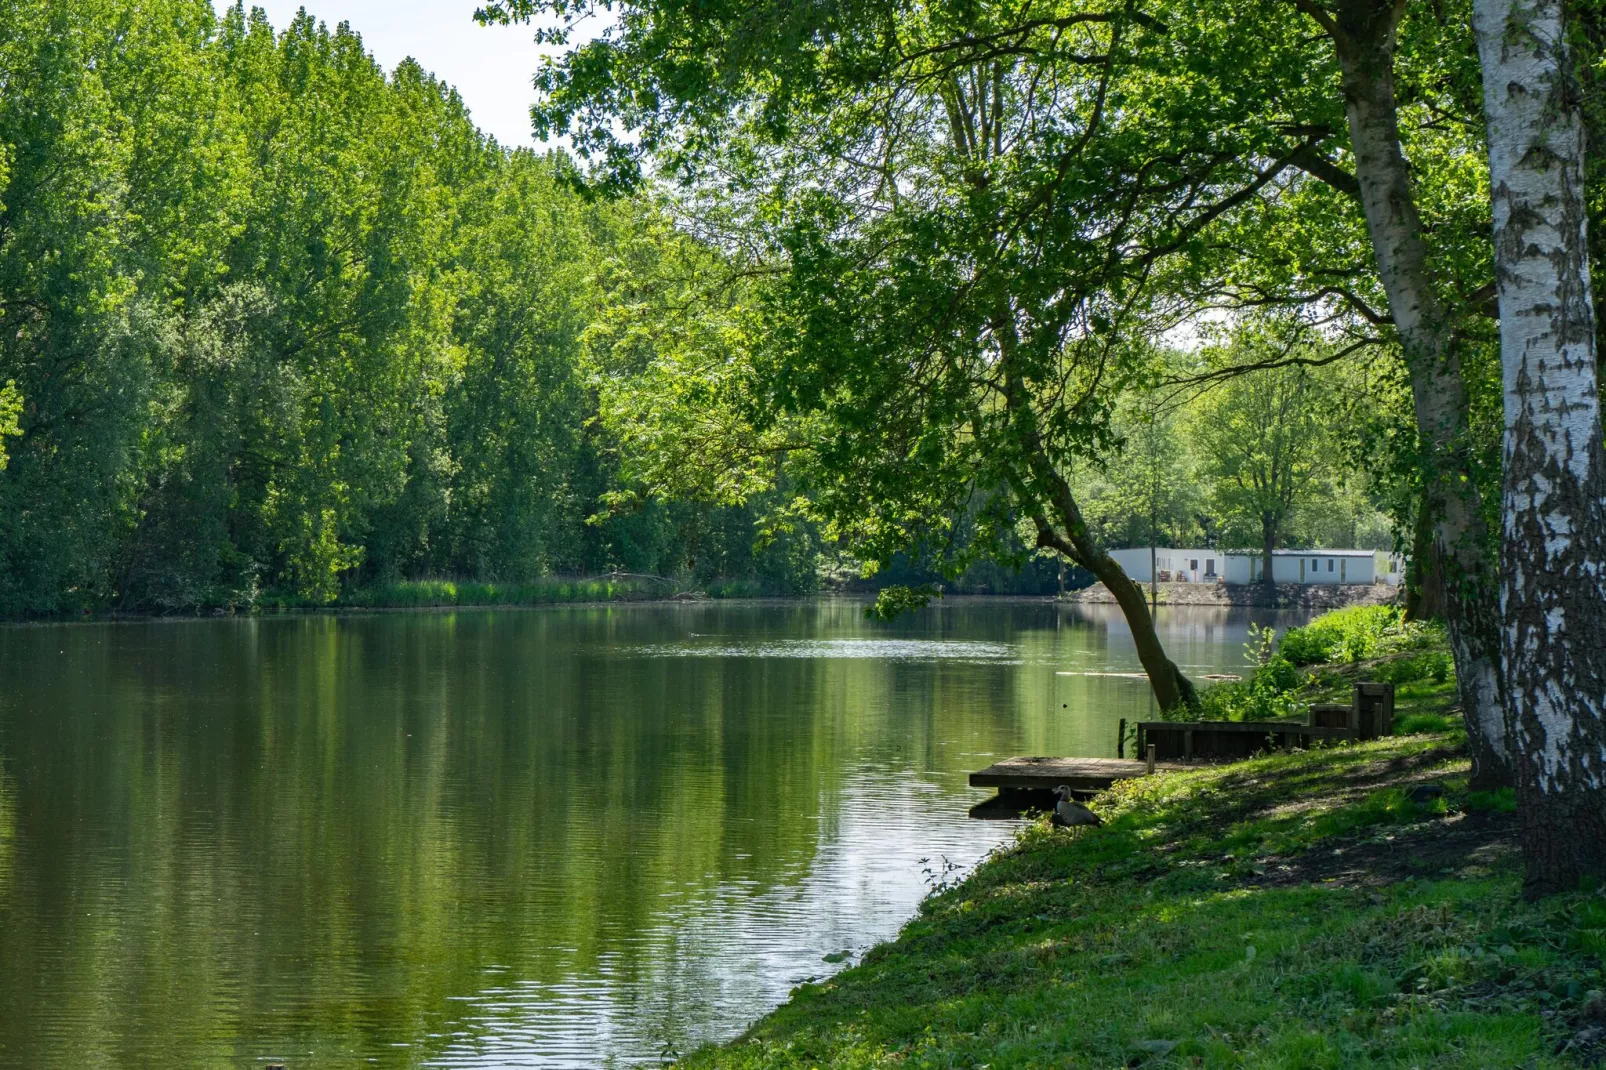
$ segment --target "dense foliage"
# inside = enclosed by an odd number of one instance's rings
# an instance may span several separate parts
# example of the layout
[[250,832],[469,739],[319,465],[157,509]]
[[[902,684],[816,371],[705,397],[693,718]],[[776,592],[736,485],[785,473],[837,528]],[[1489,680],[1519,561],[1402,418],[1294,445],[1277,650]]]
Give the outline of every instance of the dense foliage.
[[0,2],[0,544],[0,613],[39,613],[108,607],[171,610],[283,600],[324,604],[350,588],[438,574],[509,580],[608,570],[745,578],[785,592],[814,582],[812,530],[758,531],[761,504],[673,501],[604,508],[622,484],[614,442],[590,424],[604,371],[587,340],[603,306],[630,306],[628,264],[679,240],[642,200],[589,205],[563,185],[564,157],[506,150],[476,130],[455,93],[409,61],[387,76],[344,24],[332,31],[303,14],[280,32],[238,6],[216,16],[208,0],[63,5],[40,0]]

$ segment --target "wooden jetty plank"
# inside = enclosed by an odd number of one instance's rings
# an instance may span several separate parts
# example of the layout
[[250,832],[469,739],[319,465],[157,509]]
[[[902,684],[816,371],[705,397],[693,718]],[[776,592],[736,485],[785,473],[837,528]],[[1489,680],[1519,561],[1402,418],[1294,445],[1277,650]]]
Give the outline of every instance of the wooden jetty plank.
[[[1146,775],[1146,763],[1139,760],[1095,758],[1012,757],[969,775],[969,782],[972,787],[1052,789],[1062,784],[1080,792],[1104,790],[1116,781]],[[1159,763],[1159,769],[1180,769],[1184,767],[1171,763]]]

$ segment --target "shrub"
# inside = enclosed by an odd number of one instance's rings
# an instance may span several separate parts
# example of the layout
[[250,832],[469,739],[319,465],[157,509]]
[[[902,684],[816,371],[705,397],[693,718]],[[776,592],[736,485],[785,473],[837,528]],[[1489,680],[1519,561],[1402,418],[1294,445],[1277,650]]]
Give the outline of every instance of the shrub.
[[1300,708],[1294,697],[1309,681],[1309,675],[1278,654],[1255,670],[1247,680],[1217,684],[1201,690],[1197,704],[1189,713],[1191,719],[1252,721],[1284,718],[1297,714]]
[[1294,665],[1307,665],[1331,661],[1352,662],[1375,656],[1383,651],[1388,636],[1400,634],[1403,624],[1401,612],[1395,605],[1359,606],[1327,613],[1303,627],[1291,629],[1284,635],[1277,651]]
[[[1260,664],[1246,680],[1215,685],[1203,690],[1195,706],[1182,715],[1190,719],[1259,720],[1299,716],[1304,707],[1295,697],[1313,684],[1331,689],[1343,681],[1331,670],[1311,673],[1305,668],[1333,662],[1348,663],[1414,650],[1420,652],[1378,664],[1371,677],[1400,684],[1428,680],[1442,685],[1450,676],[1454,666],[1443,646],[1442,624],[1406,622],[1397,606],[1350,607],[1325,614],[1302,627],[1290,629],[1273,645],[1271,631],[1253,627],[1245,647],[1248,659]],[[1442,730],[1438,724],[1420,730]]]
[[614,600],[649,597],[655,592],[647,585],[630,580],[590,579],[571,580],[549,577],[514,583],[488,582],[461,582],[431,579],[396,582],[350,592],[342,599],[344,605],[376,608],[404,608],[462,606],[521,605]]

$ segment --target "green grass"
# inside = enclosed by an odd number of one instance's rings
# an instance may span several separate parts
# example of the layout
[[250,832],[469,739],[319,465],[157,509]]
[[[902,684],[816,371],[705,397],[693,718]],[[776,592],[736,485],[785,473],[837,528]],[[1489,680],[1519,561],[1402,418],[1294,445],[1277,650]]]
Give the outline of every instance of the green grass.
[[[1581,1065],[1555,1053],[1605,986],[1599,954],[1606,949],[1606,898],[1584,893],[1526,905],[1509,857],[1377,884],[1316,879],[1264,887],[1264,876],[1331,851],[1419,837],[1431,840],[1448,816],[1500,810],[1506,801],[1464,793],[1465,764],[1435,735],[1415,735],[1130,782],[1095,803],[1108,822],[1099,830],[1069,832],[1038,823],[959,886],[931,897],[895,943],[873,950],[862,964],[823,984],[805,986],[737,1043],[689,1056],[689,1067],[1111,1067],[1124,1065],[1234,1067],[1542,1067]],[[1426,807],[1410,803],[1388,773],[1449,783],[1450,795]]]
[[[1397,686],[1397,736],[1128,781],[1092,803],[1107,822],[1099,829],[1057,830],[1039,820],[962,882],[933,894],[899,937],[827,982],[798,987],[788,1002],[730,1045],[702,1050],[683,1060],[692,1068],[1205,1067],[1561,1067],[1587,1065],[1603,1052],[1583,1027],[1606,1023],[1606,897],[1587,890],[1533,904],[1523,902],[1512,842],[1512,792],[1467,793],[1463,735],[1454,729],[1454,681],[1428,672]],[[1361,660],[1319,669],[1318,684],[1340,691]],[[1426,780],[1443,784],[1447,794],[1424,805],[1409,801],[1406,789]],[[1415,657],[1430,644],[1397,644],[1390,657]]]

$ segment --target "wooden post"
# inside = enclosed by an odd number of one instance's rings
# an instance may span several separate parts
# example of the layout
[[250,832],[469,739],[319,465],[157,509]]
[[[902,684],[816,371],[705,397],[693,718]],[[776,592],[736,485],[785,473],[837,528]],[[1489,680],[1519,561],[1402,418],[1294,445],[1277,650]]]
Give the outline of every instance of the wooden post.
[[1147,745],[1146,758],[1146,773],[1151,775],[1155,772],[1156,758],[1156,745],[1152,743]]
[[1370,739],[1388,735],[1392,730],[1394,707],[1394,686],[1392,682],[1361,681],[1354,685],[1354,699],[1356,739]]
[[1119,719],[1118,733],[1117,758],[1124,758],[1124,739],[1127,722],[1124,717]]

